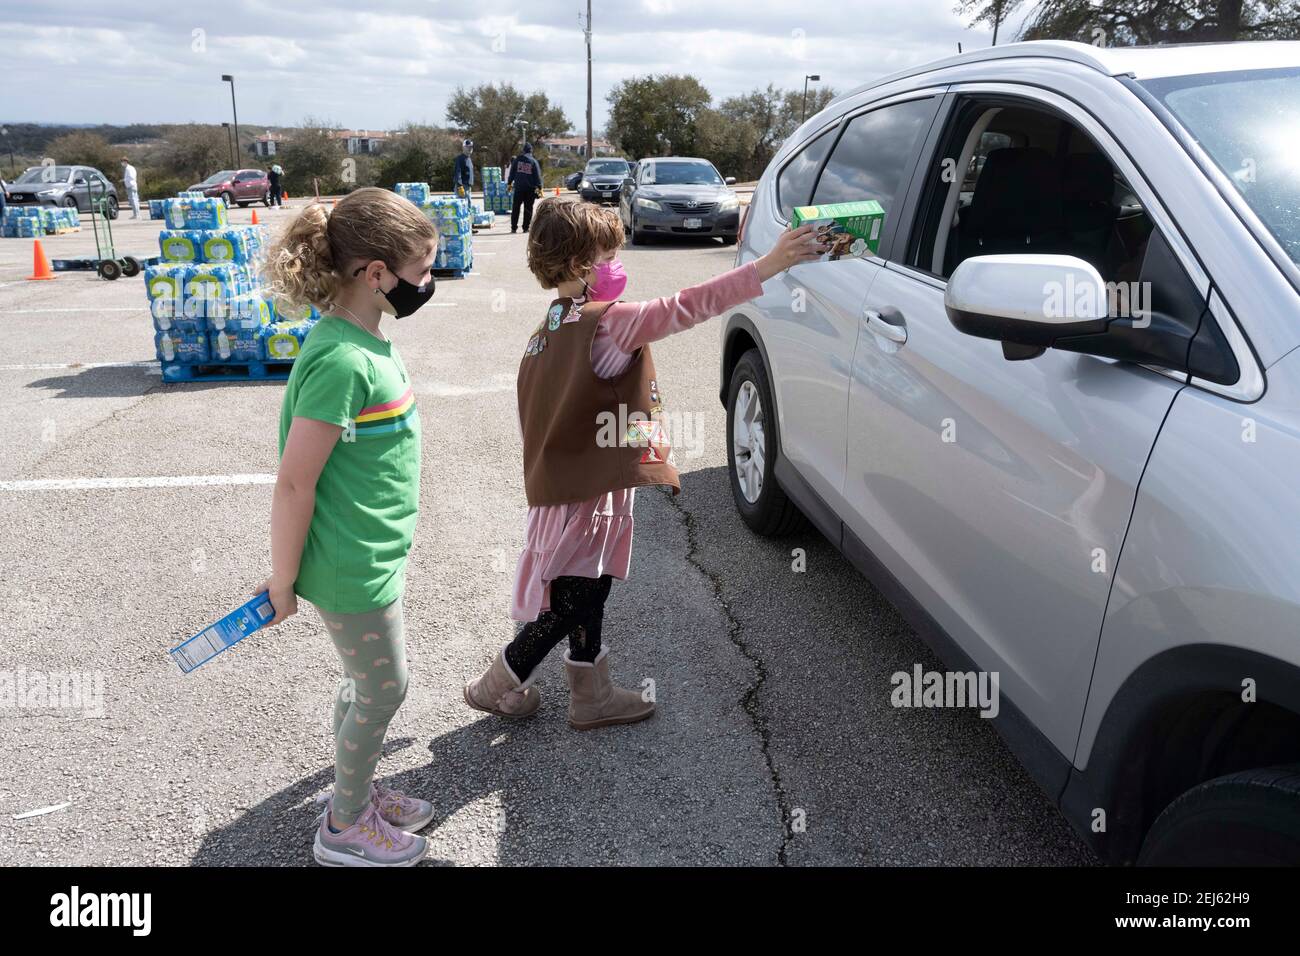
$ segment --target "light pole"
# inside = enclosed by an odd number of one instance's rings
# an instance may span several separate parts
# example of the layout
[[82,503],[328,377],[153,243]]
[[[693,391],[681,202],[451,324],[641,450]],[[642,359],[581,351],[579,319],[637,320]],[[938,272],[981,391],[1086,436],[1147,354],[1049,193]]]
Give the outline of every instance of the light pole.
[[584,25],[587,59],[587,88],[586,111],[586,160],[591,161],[593,152],[592,135],[592,59],[591,0],[588,0],[586,19]]
[[806,109],[808,86],[809,80],[816,82],[820,81],[820,75],[805,75],[804,79],[803,104],[801,112],[801,124],[806,118]]
[[[239,137],[239,130],[238,126],[234,79],[233,75],[223,74],[221,80],[230,83],[232,102],[232,114],[234,122],[234,140],[236,149],[238,149]],[[232,160],[232,166],[235,161]]]
[[231,124],[227,122],[223,122],[222,125],[227,131],[228,145],[230,152],[230,160],[232,168],[235,166],[235,157],[233,141],[231,138]]

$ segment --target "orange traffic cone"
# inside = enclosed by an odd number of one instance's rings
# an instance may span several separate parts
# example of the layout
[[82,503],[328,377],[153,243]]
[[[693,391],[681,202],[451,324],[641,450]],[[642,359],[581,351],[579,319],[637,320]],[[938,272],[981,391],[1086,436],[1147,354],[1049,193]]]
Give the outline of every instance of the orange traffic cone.
[[286,200],[290,198],[287,191],[282,190],[281,196],[282,200]]
[[559,198],[560,194],[560,189],[557,185],[557,187],[555,187],[554,196]]
[[33,263],[33,274],[27,277],[28,280],[51,280],[57,277],[53,273],[50,261],[43,249],[40,240],[36,238],[34,242]]
[[260,225],[259,221],[258,216],[256,209],[252,210],[252,225]]

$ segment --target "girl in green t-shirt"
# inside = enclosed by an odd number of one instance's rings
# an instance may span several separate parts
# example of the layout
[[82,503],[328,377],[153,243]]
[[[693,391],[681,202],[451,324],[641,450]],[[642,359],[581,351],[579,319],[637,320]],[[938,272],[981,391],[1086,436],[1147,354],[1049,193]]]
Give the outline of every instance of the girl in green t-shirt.
[[317,202],[304,208],[271,250],[268,264],[272,290],[282,301],[321,308],[323,317],[307,336],[286,386],[280,421],[280,463],[271,512],[272,574],[257,592],[268,591],[277,623],[296,613],[299,595],[315,605],[344,667],[332,710],[337,759],[335,787],[315,833],[314,856],[320,864],[342,866],[411,866],[425,856],[427,840],[414,834],[433,820],[433,805],[372,782],[386,730],[406,694],[407,678],[401,607],[406,559],[416,522],[420,471],[420,424],[408,375],[397,350],[379,326],[383,315],[409,316],[433,295],[432,267],[439,237],[431,221],[414,205],[391,191],[363,187],[339,201],[332,210]]

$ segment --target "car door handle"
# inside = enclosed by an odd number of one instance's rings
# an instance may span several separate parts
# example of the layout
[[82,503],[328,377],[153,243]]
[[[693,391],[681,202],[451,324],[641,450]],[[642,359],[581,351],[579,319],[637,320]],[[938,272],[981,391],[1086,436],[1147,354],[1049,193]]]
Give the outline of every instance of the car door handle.
[[890,307],[885,307],[879,310],[865,309],[863,314],[867,329],[874,334],[897,344],[904,344],[907,340],[907,329],[903,316],[897,309]]

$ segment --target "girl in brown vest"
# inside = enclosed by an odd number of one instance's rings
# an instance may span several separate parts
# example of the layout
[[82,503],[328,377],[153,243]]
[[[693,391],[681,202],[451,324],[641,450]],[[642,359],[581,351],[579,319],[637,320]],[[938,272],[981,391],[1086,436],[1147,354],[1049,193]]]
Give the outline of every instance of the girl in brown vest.
[[541,205],[529,234],[528,266],[543,287],[557,292],[524,351],[517,386],[528,510],[525,547],[517,563],[512,618],[525,623],[482,676],[465,687],[465,700],[475,709],[507,717],[528,717],[540,707],[540,694],[533,685],[539,662],[566,636],[570,644],[563,660],[570,688],[569,722],[576,730],[633,722],[650,717],[655,707],[638,692],[614,686],[608,673],[608,650],[601,647],[603,611],[613,578],[626,579],[631,558],[635,488],[663,484],[678,492],[679,482],[662,417],[662,393],[649,345],[762,294],[762,282],[795,264],[818,258],[825,250],[809,226],[786,232],[767,255],[673,296],[639,303],[617,301],[627,281],[616,258],[625,236],[616,212],[588,203],[549,201]]

